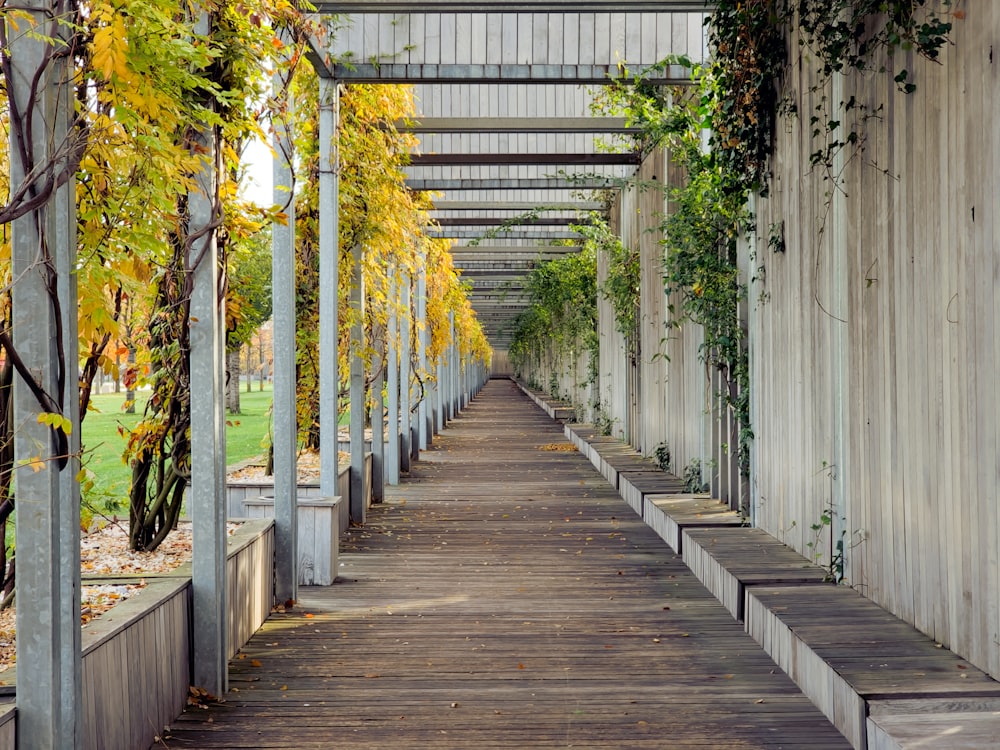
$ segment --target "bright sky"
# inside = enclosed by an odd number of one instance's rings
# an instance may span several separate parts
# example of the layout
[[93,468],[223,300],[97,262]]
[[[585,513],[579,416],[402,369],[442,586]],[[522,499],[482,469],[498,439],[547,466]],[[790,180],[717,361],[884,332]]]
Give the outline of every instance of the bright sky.
[[242,187],[244,196],[261,206],[268,207],[274,204],[272,181],[273,173],[273,159],[270,149],[262,142],[256,139],[245,148],[244,159],[247,166],[246,173]]

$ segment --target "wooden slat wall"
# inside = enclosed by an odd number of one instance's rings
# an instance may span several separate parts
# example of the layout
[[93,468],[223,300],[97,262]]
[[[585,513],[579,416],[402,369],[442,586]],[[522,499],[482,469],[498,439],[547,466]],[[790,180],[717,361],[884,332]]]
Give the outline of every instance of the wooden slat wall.
[[[646,231],[660,224],[668,208],[660,191],[649,190],[635,197],[643,224],[638,240],[642,249],[641,280],[641,404],[642,426],[640,450],[651,457],[659,443],[666,442],[671,450],[673,472],[679,475],[694,460],[705,462],[710,454],[706,437],[709,390],[706,372],[699,355],[702,334],[700,326],[689,324],[668,327],[671,316],[664,287],[662,233]],[[656,151],[647,158],[641,168],[642,179],[679,184],[683,176],[666,151]]]
[[[614,310],[611,304],[598,293],[598,329],[600,341],[599,360],[599,388],[601,405],[611,421],[611,435],[630,443],[632,433],[633,367],[627,352],[624,337],[617,329]],[[624,238],[630,237],[633,228],[634,198],[632,191],[624,191],[615,202],[610,213],[610,228]],[[606,252],[598,252],[598,287],[603,284],[608,274],[608,260]]]
[[553,398],[564,398],[575,407],[577,421],[591,421],[594,417],[594,403],[597,397],[597,383],[592,381],[590,374],[590,353],[584,350],[576,352],[576,357],[571,353],[558,352],[555,347],[551,347],[537,359],[528,363],[515,373],[528,383],[533,383],[546,392]]
[[[589,115],[593,94],[588,87],[547,84],[490,83],[486,84],[441,84],[419,83],[412,86],[417,110],[417,119],[431,117],[580,117]],[[509,134],[494,134],[505,137]]]
[[492,367],[491,372],[494,377],[499,377],[510,376],[514,374],[514,370],[510,362],[509,353],[505,350],[498,350],[494,349],[492,359]]
[[[154,597],[152,586],[170,589],[155,607],[128,619],[125,627],[87,647],[89,631],[85,631],[82,673],[84,703],[82,736],[85,747],[96,750],[104,748],[126,750],[150,745],[153,736],[174,720],[183,708],[190,680],[189,657],[190,580],[149,585],[151,590],[137,596],[135,603]],[[119,608],[130,606],[132,600],[120,604]],[[91,628],[100,627],[97,620]]]
[[0,707],[0,750],[16,750],[16,740],[15,731],[16,723],[15,719],[16,715],[16,710],[13,704],[9,704],[4,706]]
[[[662,276],[663,249],[661,232],[644,231],[636,238],[640,252],[640,307],[639,314],[640,358],[640,402],[642,406],[638,448],[646,455],[651,455],[659,443],[668,443],[667,426],[670,420],[668,393],[670,371],[667,359],[667,303]],[[649,189],[636,196],[643,227],[651,229],[661,222],[664,209],[663,195],[661,189]],[[655,182],[661,185],[666,181],[667,151],[656,151],[647,158],[640,168],[640,183]]]
[[643,65],[654,63],[671,54],[687,54],[698,59],[703,51],[702,14],[639,13],[578,13],[471,14],[467,13],[424,14],[374,14],[342,18],[332,40],[331,51],[336,58],[364,62],[374,59],[384,63],[409,64],[489,64],[616,65],[620,62]]
[[230,658],[236,655],[267,618],[274,603],[274,531],[273,520],[246,522],[244,526],[253,528],[252,535],[247,528],[248,541],[234,544],[227,558],[227,591],[229,616],[227,642]]
[[[848,580],[859,590],[996,677],[1000,675],[1000,533],[996,494],[1000,476],[1000,400],[998,396],[1000,251],[996,218],[1000,213],[1000,130],[995,121],[1000,92],[1000,7],[983,2],[955,22],[954,45],[944,49],[941,66],[913,58],[901,63],[915,74],[918,91],[907,97],[895,91],[890,75],[846,81],[844,94],[870,106],[886,105],[878,120],[869,120],[865,151],[846,168],[845,224],[838,228],[827,208],[829,183],[809,171],[808,156],[816,147],[809,135],[811,72],[795,67],[786,81],[786,90],[798,93],[799,120],[779,130],[771,198],[758,202],[758,245],[765,249],[770,226],[784,221],[787,250],[782,255],[763,250],[757,261],[765,265],[767,302],[751,306],[755,451],[754,502],[759,525],[807,555],[813,535],[809,528],[833,497],[846,497],[846,530],[866,539],[848,553]],[[833,237],[842,229],[846,234],[843,273],[836,273]],[[838,404],[843,404],[845,454],[835,463]],[[845,305],[838,304],[838,284],[846,284]],[[835,377],[842,357],[844,378]]]

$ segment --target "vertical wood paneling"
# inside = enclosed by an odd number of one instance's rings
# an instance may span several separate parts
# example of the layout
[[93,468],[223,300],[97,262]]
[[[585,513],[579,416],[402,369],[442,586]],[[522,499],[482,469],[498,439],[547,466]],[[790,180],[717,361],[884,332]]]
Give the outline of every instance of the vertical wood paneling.
[[609,32],[611,25],[611,15],[608,13],[595,13],[594,32],[595,45],[594,50],[594,62],[604,60],[611,59],[611,40]]
[[609,40],[608,45],[608,58],[613,64],[626,59],[626,14],[620,13],[611,13],[608,26],[605,32],[608,36]]
[[518,42],[519,38],[517,17],[509,14],[502,15],[502,40],[501,63],[506,64],[517,62],[518,46]]
[[[1000,536],[996,497],[1000,467],[1000,409],[997,391],[1000,252],[996,241],[997,175],[1000,171],[1000,132],[995,123],[996,102],[1000,99],[1000,64],[990,61],[990,49],[1000,34],[1000,8],[977,6],[974,19],[955,21],[954,40],[938,65],[914,58],[901,63],[914,72],[918,90],[909,97],[896,92],[889,76],[850,79],[845,87],[871,108],[884,104],[878,119],[868,119],[864,153],[845,170],[847,248],[846,375],[845,383],[847,475],[836,478],[845,485],[848,540],[866,539],[848,553],[850,580],[860,591],[997,677],[1000,673],[1000,578],[997,558]],[[835,380],[829,377],[832,321],[822,303],[831,287],[826,221],[829,184],[808,170],[807,157],[815,148],[804,124],[795,121],[778,133],[771,198],[760,202],[758,229],[765,244],[768,226],[784,220],[787,253],[763,257],[769,301],[750,310],[754,341],[755,491],[760,524],[808,556],[813,524],[829,500],[829,482],[820,466],[830,453]],[[789,72],[785,88],[799,95],[800,120],[807,120],[815,98],[805,94],[815,77],[797,66]]]
[[440,56],[439,60],[441,64],[453,64],[460,61],[457,58],[457,41],[456,37],[457,27],[457,15],[445,13],[440,15]]
[[425,48],[424,61],[431,64],[440,62],[442,53],[441,46],[441,14],[430,14],[425,17],[425,26],[423,44]]
[[563,15],[563,53],[562,60],[558,60],[559,64],[576,65],[580,63],[580,14],[576,13],[568,13]]
[[669,54],[687,54],[696,59],[702,58],[703,37],[702,14],[640,13],[499,13],[369,14],[343,17],[333,35],[331,50],[338,58],[349,52],[354,60],[366,62],[373,59],[405,64],[490,63],[552,65],[596,64],[613,66],[622,60],[634,68],[653,64]]
[[484,13],[471,14],[469,35],[470,51],[470,61],[482,64],[487,62],[486,57],[488,45],[487,42],[487,17]]
[[16,714],[16,710],[12,704],[0,706],[0,750],[16,750],[16,743],[15,745],[16,734],[15,730],[16,724],[15,718]]

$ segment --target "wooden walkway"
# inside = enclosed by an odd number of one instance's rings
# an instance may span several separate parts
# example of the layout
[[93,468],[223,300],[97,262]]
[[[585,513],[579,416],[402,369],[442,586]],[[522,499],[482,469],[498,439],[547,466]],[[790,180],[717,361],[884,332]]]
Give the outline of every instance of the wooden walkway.
[[374,508],[365,529],[352,529],[342,542],[341,577],[333,587],[300,589],[301,600],[292,612],[274,615],[231,665],[231,689],[223,704],[186,711],[163,740],[168,748],[422,748],[476,750],[508,748],[847,748],[846,741],[581,455],[571,448],[558,426],[508,381],[491,381],[471,406],[438,437],[401,487],[390,489],[386,504]]

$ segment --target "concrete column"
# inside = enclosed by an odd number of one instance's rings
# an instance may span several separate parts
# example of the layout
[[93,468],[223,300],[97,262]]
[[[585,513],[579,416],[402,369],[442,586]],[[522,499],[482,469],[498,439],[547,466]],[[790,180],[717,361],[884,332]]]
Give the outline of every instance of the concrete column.
[[[193,683],[216,695],[224,695],[227,689],[226,604],[226,504],[224,498],[225,469],[224,404],[222,384],[224,376],[224,300],[220,298],[220,271],[215,232],[210,230],[191,248],[191,258],[201,258],[193,271],[190,324],[191,422],[191,491],[189,509],[193,525],[192,579],[193,639]],[[215,220],[218,172],[218,145],[214,133],[204,129],[198,136],[200,150],[205,156],[203,171],[196,175],[196,189],[189,196],[189,236],[204,231]],[[209,31],[207,13],[199,23],[198,33],[207,35]]]
[[449,412],[452,418],[456,417],[460,408],[459,385],[460,366],[459,353],[459,349],[456,338],[455,315],[453,311],[449,315],[449,325],[451,337],[450,355],[448,364],[450,372],[449,379]]
[[[18,552],[17,593],[17,670],[26,677],[18,685],[18,748],[54,750],[79,745],[81,715],[79,528],[79,489],[75,479],[78,470],[79,394],[76,372],[77,355],[75,282],[69,273],[75,264],[75,215],[74,184],[72,178],[42,206],[11,223],[13,343],[26,368],[14,379],[15,462]],[[59,55],[45,68],[35,90],[32,82],[51,50],[44,39],[14,34],[10,44],[11,78],[5,82],[8,96],[31,120],[22,119],[26,142],[20,142],[11,128],[10,181],[13,188],[51,159],[61,161],[57,149],[66,147],[73,107],[69,68]],[[52,18],[50,4],[29,0],[20,7],[31,15],[38,33],[58,37],[61,31]],[[55,430],[37,421],[39,414],[56,411],[69,421],[70,429]],[[23,378],[30,377],[50,398],[41,405]],[[52,282],[58,297],[58,308],[49,293]],[[27,148],[28,160],[23,162],[21,147]]]
[[338,363],[339,213],[339,153],[336,143],[339,119],[339,87],[336,81],[328,78],[319,78],[319,247],[320,259],[319,278],[320,294],[319,307],[320,463],[320,493],[323,498],[332,498],[338,494],[338,432],[339,416],[338,405],[339,383]]
[[384,498],[384,479],[385,445],[384,436],[385,404],[383,398],[383,388],[385,384],[385,368],[379,363],[371,388],[371,418],[373,463],[372,468],[372,496],[373,502],[381,502]]
[[390,273],[390,285],[388,299],[389,308],[387,332],[387,386],[388,408],[388,441],[385,467],[387,484],[398,485],[400,480],[400,393],[399,382],[400,378],[399,359],[399,317],[397,311],[399,300],[399,286],[394,268]]
[[[847,537],[848,529],[861,527],[851,522],[849,502],[850,453],[847,432],[850,421],[849,389],[851,368],[850,346],[848,325],[851,311],[849,294],[848,277],[850,266],[848,198],[844,190],[833,189],[830,200],[831,272],[830,277],[830,314],[826,317],[831,330],[830,341],[831,345],[833,452],[830,470],[832,515],[831,537],[834,541],[844,539],[844,546],[841,570],[849,582],[854,583],[851,562],[851,539]],[[831,82],[833,101],[846,101],[845,76],[834,73]],[[833,174],[844,174],[847,166],[846,149],[836,149],[833,159]],[[835,555],[837,550],[831,549],[828,554]]]
[[352,248],[353,270],[351,290],[351,307],[355,318],[351,328],[350,339],[350,444],[351,465],[350,486],[350,518],[356,523],[364,525],[366,518],[364,463],[365,449],[364,429],[367,410],[365,385],[364,336],[364,320],[365,294],[362,264],[363,258],[363,247],[358,243]]
[[[439,396],[438,363],[430,361],[427,375],[428,425],[428,438],[429,442],[433,442],[433,436],[437,434],[439,430]],[[430,331],[428,331],[427,346],[430,347]]]
[[417,419],[417,437],[419,450],[427,450],[429,443],[428,414],[429,398],[428,387],[429,383],[427,351],[429,344],[429,331],[427,325],[426,264],[421,264],[417,277],[417,303],[416,307],[417,327],[417,349],[418,367],[424,386],[424,390],[418,406]]
[[273,396],[273,435],[275,514],[275,594],[279,602],[297,599],[298,571],[297,534],[298,524],[297,501],[297,436],[295,362],[296,349],[295,288],[295,207],[293,194],[292,143],[290,128],[291,108],[290,104],[286,121],[275,120],[275,150],[277,155],[273,167],[274,200],[288,216],[287,224],[275,223],[272,227],[272,278],[274,391]]
[[402,435],[400,450],[400,462],[402,471],[409,471],[410,467],[411,447],[411,391],[410,387],[411,375],[410,369],[411,351],[410,279],[408,274],[404,273],[401,282],[400,297],[401,301],[400,324],[400,423]]
[[447,371],[444,361],[444,353],[439,358],[437,363],[436,370],[435,396],[436,400],[436,428],[438,432],[444,429],[446,420],[446,405],[445,401],[446,387],[446,375]]

